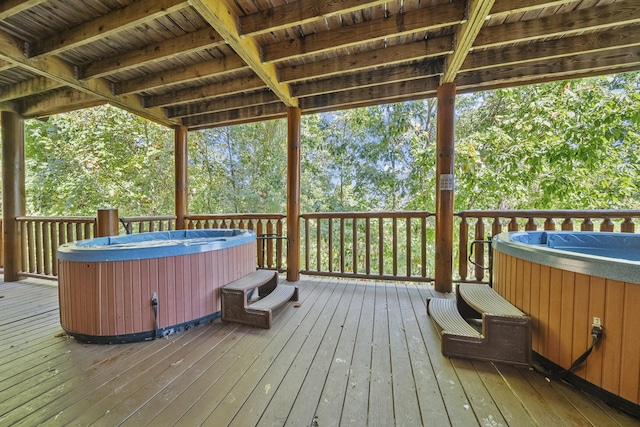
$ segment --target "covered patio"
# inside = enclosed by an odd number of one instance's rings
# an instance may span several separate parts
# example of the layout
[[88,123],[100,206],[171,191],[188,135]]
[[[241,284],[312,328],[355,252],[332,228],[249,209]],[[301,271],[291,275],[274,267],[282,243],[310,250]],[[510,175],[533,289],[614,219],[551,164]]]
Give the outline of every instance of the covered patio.
[[[640,8],[636,0],[467,0],[318,0],[147,0],[105,1],[83,0],[0,1],[0,101],[2,136],[3,281],[0,285],[0,321],[5,345],[0,350],[0,424],[35,425],[199,424],[212,425],[638,425],[638,421],[569,386],[528,369],[443,357],[437,331],[426,316],[425,299],[430,296],[450,298],[454,280],[454,225],[460,219],[460,281],[487,281],[481,268],[469,279],[468,242],[503,229],[536,229],[541,219],[544,229],[574,229],[572,218],[581,220],[581,229],[609,231],[634,232],[639,211],[584,211],[454,212],[455,94],[640,69]],[[93,236],[100,227],[94,218],[30,218],[25,213],[24,121],[107,103],[175,129],[175,212],[149,221],[163,228],[206,228],[218,225],[260,229],[283,237],[257,258],[257,264],[280,270],[290,282],[299,282],[302,302],[279,309],[273,329],[262,330],[216,321],[161,340],[113,346],[82,345],[61,333],[56,284],[23,277],[57,277],[55,249],[59,243]],[[325,214],[300,212],[301,115],[434,97],[438,100],[436,212]],[[288,122],[287,214],[203,215],[188,211],[188,131],[286,117]],[[375,266],[370,227],[393,221],[393,273],[383,272],[382,250]],[[320,269],[321,221],[339,225],[334,238],[341,241],[334,272]],[[435,247],[435,271],[412,271],[410,256],[399,262],[398,252],[420,254],[423,267],[427,244]],[[356,267],[357,246],[366,248],[366,264]],[[435,242],[427,242],[424,229],[435,228]],[[353,254],[351,272],[344,262],[350,248]],[[345,231],[353,237],[352,247],[345,249]],[[421,235],[419,247],[411,246],[411,235]],[[406,236],[406,245],[398,244],[399,228]],[[366,236],[358,234],[358,224],[365,224]],[[133,217],[126,226],[147,221]],[[640,394],[628,400],[637,406]],[[475,253],[480,265],[486,255]]]
[[425,298],[437,295],[432,286],[302,276],[300,307],[286,306],[277,312],[273,329],[264,330],[217,320],[165,339],[112,346],[82,344],[63,335],[58,319],[57,288],[50,282],[33,280],[1,284],[0,315],[4,345],[1,351],[0,422],[4,425],[231,425],[352,426],[429,425],[488,426],[510,425],[635,426],[639,421],[552,377],[548,378],[530,369],[444,357],[439,351],[439,336],[426,314]]

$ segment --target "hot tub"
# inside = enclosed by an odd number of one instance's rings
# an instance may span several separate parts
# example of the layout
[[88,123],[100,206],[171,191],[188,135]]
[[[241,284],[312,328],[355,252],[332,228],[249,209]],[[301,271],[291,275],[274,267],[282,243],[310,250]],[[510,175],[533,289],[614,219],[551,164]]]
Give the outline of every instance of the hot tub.
[[256,237],[253,231],[232,229],[216,230],[211,229],[145,233],[92,239],[63,245],[58,249],[59,277],[58,283],[61,325],[68,334],[86,342],[110,343],[140,341],[170,334],[216,318],[220,312],[219,288],[256,270]]
[[640,401],[640,334],[637,329],[640,324],[640,235],[624,233],[586,232],[516,232],[499,234],[493,238],[493,288],[520,309],[531,316],[533,321],[533,350],[545,361],[565,369],[591,345],[591,331],[594,318],[599,318],[603,327],[603,336],[583,366],[574,372],[578,385],[593,387],[607,397],[619,398],[623,405],[632,404],[626,408],[637,414]]

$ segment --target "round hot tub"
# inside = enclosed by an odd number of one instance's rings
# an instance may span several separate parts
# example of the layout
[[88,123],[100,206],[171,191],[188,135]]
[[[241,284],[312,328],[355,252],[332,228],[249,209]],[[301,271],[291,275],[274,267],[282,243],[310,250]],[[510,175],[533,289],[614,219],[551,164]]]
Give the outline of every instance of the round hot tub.
[[571,375],[578,384],[616,400],[632,412],[639,413],[640,395],[640,335],[637,328],[640,323],[640,235],[624,233],[586,232],[515,232],[498,234],[493,240],[493,285],[495,290],[521,310],[531,316],[533,323],[533,349],[543,362],[550,362],[550,366],[557,369],[567,369],[592,343],[592,324],[599,321],[603,328],[603,335],[585,362]]
[[220,312],[219,288],[256,270],[256,237],[253,231],[232,229],[210,229],[144,233],[91,239],[63,245],[58,249],[59,277],[58,283],[61,325],[68,334],[86,342],[113,343],[145,340],[174,333],[218,317]]

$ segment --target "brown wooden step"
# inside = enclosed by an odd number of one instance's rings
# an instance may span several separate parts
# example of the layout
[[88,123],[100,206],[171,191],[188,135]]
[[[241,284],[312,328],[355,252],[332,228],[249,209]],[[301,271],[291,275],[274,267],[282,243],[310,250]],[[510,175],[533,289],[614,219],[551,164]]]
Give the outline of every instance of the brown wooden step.
[[[258,270],[221,288],[221,316],[223,321],[230,321],[263,328],[272,328],[272,310],[282,305],[288,301],[298,301],[298,286],[278,284],[277,272],[268,270]],[[261,298],[254,303],[248,304],[248,294],[256,287]]]
[[457,357],[510,364],[520,366],[531,366],[531,340],[532,332],[531,319],[515,307],[486,285],[469,285],[476,287],[483,287],[489,289],[471,289],[466,292],[462,291],[471,302],[469,306],[487,309],[481,313],[482,325],[481,333],[471,326],[460,313],[457,301],[452,299],[436,298],[427,300],[427,310],[432,320],[441,334],[441,350],[444,355],[451,357]]

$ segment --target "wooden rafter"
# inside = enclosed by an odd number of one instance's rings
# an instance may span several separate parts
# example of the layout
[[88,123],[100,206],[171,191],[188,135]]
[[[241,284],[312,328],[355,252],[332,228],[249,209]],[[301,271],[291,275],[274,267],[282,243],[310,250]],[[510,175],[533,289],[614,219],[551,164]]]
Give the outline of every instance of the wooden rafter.
[[295,97],[304,97],[347,90],[410,80],[439,75],[443,70],[443,60],[440,58],[429,58],[429,59],[408,64],[403,64],[393,67],[388,67],[347,74],[341,76],[318,79],[314,80],[315,81],[292,85],[292,91]]
[[0,91],[0,102],[11,100],[33,95],[55,89],[64,85],[58,81],[43,77],[38,76],[7,87],[1,88]]
[[498,26],[483,28],[478,35],[473,48],[488,47],[527,41],[554,36],[566,36],[580,33],[586,30],[602,29],[640,22],[640,9],[636,0],[629,0],[604,6],[593,7],[527,21],[519,21]]
[[297,106],[297,100],[291,97],[290,91],[288,85],[279,82],[275,66],[271,64],[263,64],[260,57],[260,47],[254,39],[250,38],[242,38],[238,32],[237,23],[238,17],[233,8],[229,0],[189,0],[193,6],[218,33],[220,33],[230,46],[235,51],[278,97],[286,106]]
[[286,82],[302,80],[312,77],[327,76],[371,68],[383,65],[395,64],[420,59],[441,56],[451,52],[453,48],[453,36],[444,36],[437,38],[429,39],[402,45],[377,49],[372,51],[350,55],[345,58],[333,58],[292,67],[280,69],[280,78]]
[[549,7],[561,6],[562,5],[573,2],[575,0],[495,0],[495,1],[490,13],[491,17],[502,15],[527,12],[538,9]]
[[207,101],[173,107],[167,109],[167,113],[168,117],[182,117],[230,110],[238,108],[260,105],[279,102],[279,99],[270,91],[265,90],[246,94],[242,94],[221,98],[214,101]]
[[380,5],[388,2],[388,0],[344,0],[340,1],[330,0],[317,0],[312,2],[306,1],[297,1],[286,4],[260,12],[240,17],[240,33],[245,36],[252,36],[307,23],[312,22],[318,19],[351,12],[365,8]]
[[165,94],[149,96],[145,98],[144,105],[148,108],[161,106],[174,105],[221,96],[231,95],[247,91],[264,88],[265,86],[264,82],[257,76],[252,76],[234,80],[230,82],[222,82],[211,84],[207,86],[186,89],[169,92]]
[[299,101],[304,111],[311,111],[321,109],[327,106],[339,107],[343,105],[356,104],[369,102],[382,103],[390,102],[402,96],[416,96],[420,94],[433,93],[438,87],[438,77],[427,77],[427,78],[370,87],[340,92],[325,94],[307,98],[303,98]]
[[20,114],[26,117],[42,117],[78,109],[93,107],[93,106],[105,104],[105,101],[93,95],[70,88],[66,87],[61,89],[25,99],[21,102]]
[[7,18],[39,5],[49,0],[5,0],[0,3],[0,20],[3,20]]
[[[529,83],[533,76],[545,81],[552,76],[556,79],[560,77],[573,78],[600,73],[605,69],[626,68],[632,65],[640,66],[640,49],[636,46],[595,52],[591,52],[568,56],[517,64],[501,68],[474,70],[460,74],[456,82],[460,88],[469,87],[479,88],[490,85],[495,88],[499,85],[508,86],[514,86],[525,82]],[[487,75],[491,75],[491,79],[487,79]]]
[[136,95],[120,97],[111,94],[111,84],[101,79],[96,79],[86,82],[81,82],[76,79],[74,67],[64,60],[54,57],[42,58],[36,61],[26,58],[23,53],[21,43],[15,40],[12,36],[0,31],[0,59],[10,62],[41,76],[55,80],[77,90],[91,94],[115,105],[149,119],[167,125],[172,125],[173,121],[167,120],[163,109],[144,109],[140,98]]
[[455,47],[454,52],[448,56],[445,65],[445,70],[441,79],[441,84],[450,83],[454,81],[461,66],[475,40],[475,39],[487,18],[494,2],[493,0],[468,0],[467,21],[460,26],[456,32]]
[[194,116],[183,119],[183,124],[193,130],[210,127],[223,123],[226,125],[233,125],[259,120],[282,118],[286,117],[286,108],[282,103],[266,104],[266,105],[246,107],[231,111],[226,111],[198,116]]
[[189,82],[233,72],[239,71],[248,68],[242,59],[237,55],[233,54],[225,57],[197,63],[137,78],[120,82],[114,84],[113,92],[117,95],[129,93],[140,92],[160,87],[168,87],[172,85]]
[[485,68],[492,68],[546,59],[558,58],[570,55],[590,52],[594,52],[640,45],[640,27],[636,26],[631,28],[625,35],[618,31],[611,30],[607,31],[544,41],[539,41],[516,46],[505,46],[498,48],[471,52],[460,69],[466,71]]
[[61,33],[50,36],[35,43],[30,44],[27,50],[27,56],[34,58],[52,55],[84,45],[118,32],[124,31],[184,8],[188,6],[188,2],[184,0],[139,0],[125,7],[87,22]]
[[226,44],[222,37],[214,30],[210,28],[206,28],[177,37],[128,51],[83,65],[79,69],[78,74],[81,79],[85,79],[105,76],[116,72],[120,72],[157,62],[161,62],[178,54],[188,54],[212,48]]
[[363,37],[369,42],[383,39],[387,37],[393,37],[423,31],[428,29],[432,30],[457,24],[464,20],[465,12],[465,2],[461,0],[455,0],[454,2],[422,9],[401,14],[395,19],[382,18],[364,22],[326,32],[308,35],[301,39],[294,39],[263,46],[263,60],[267,62],[279,61],[351,46],[362,42]]

